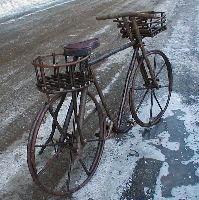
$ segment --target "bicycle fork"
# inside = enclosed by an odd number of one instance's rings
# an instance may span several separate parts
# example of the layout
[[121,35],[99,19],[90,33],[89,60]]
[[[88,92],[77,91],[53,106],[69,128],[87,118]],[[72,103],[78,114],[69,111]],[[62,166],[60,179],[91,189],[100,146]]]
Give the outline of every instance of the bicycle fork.
[[142,54],[144,58],[144,59],[146,62],[147,67],[152,80],[155,87],[157,90],[159,87],[159,86],[157,82],[156,78],[154,74],[154,72],[151,66],[149,59],[147,55],[146,49],[144,48],[144,44],[143,44],[141,35],[139,29],[139,28],[136,21],[135,17],[131,17],[130,20],[132,21],[133,27],[134,27],[137,39],[140,46],[141,52],[142,50]]

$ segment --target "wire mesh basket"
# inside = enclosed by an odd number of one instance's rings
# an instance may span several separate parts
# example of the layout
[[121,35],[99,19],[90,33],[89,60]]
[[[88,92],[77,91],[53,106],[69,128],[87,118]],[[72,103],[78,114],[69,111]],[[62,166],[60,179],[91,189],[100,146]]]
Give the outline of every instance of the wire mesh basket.
[[[155,16],[152,18],[146,18],[136,17],[136,22],[139,29],[139,31],[142,37],[153,37],[166,29],[166,16],[164,12],[145,11],[144,11],[140,13],[152,14]],[[121,28],[120,33],[122,33],[123,37],[125,38],[129,38],[129,34],[126,27],[124,23],[124,19],[121,18],[121,19],[114,20],[114,22],[118,22],[118,28]],[[137,38],[137,36],[135,32],[135,27],[134,27],[130,17],[128,17],[127,21],[131,32],[134,38]]]
[[80,57],[74,56],[64,56],[62,52],[57,54],[53,53],[51,54],[47,54],[43,56],[38,56],[38,57],[34,59],[32,63],[35,68],[37,83],[36,85],[38,89],[42,92],[47,93],[52,93],[67,92],[80,90],[85,87],[89,85],[92,81],[92,74],[90,69],[88,65],[88,60],[89,56]]

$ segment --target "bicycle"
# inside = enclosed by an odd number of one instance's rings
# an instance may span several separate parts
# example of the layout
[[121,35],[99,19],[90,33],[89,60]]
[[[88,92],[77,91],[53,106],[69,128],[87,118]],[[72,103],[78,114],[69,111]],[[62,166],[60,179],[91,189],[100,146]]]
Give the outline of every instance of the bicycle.
[[[146,12],[126,13],[118,13],[109,15],[97,16],[98,20],[112,19],[117,22],[123,37],[129,38],[130,42],[93,60],[90,60],[90,55],[93,49],[97,48],[100,44],[98,39],[94,38],[84,41],[64,46],[64,52],[60,53],[54,53],[36,57],[32,63],[34,65],[37,79],[37,88],[42,92],[46,93],[47,97],[47,101],[43,108],[39,111],[33,123],[28,142],[28,164],[30,172],[35,183],[40,186],[43,190],[51,194],[61,196],[69,196],[84,186],[91,178],[95,172],[99,163],[103,151],[105,140],[115,135],[120,132],[126,132],[130,129],[137,123],[144,127],[149,127],[158,123],[168,106],[172,89],[172,71],[170,62],[164,53],[158,50],[146,51],[142,39],[145,37],[152,37],[166,29],[166,16],[164,12],[144,11]],[[99,84],[91,66],[96,63],[112,55],[129,47],[133,47],[134,51],[127,73],[117,120],[115,121],[107,105]],[[129,96],[129,100],[130,110],[135,122],[128,124],[125,128],[121,128],[122,116],[127,96]],[[98,95],[95,95],[89,90],[91,85],[96,89]]]

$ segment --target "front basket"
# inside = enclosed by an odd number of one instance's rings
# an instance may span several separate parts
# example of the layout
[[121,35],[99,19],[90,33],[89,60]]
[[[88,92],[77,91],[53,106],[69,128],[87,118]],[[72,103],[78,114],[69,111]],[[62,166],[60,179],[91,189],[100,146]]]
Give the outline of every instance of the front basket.
[[[136,20],[139,31],[142,37],[153,37],[162,31],[166,29],[166,16],[164,12],[159,12],[147,11],[145,12],[140,12],[143,13],[152,14],[156,17],[150,18],[144,18],[136,17]],[[114,22],[118,22],[118,28],[121,28],[120,32],[122,33],[123,37],[128,38],[129,38],[129,34],[125,27],[123,19],[116,19],[118,20],[114,20]],[[133,35],[134,38],[136,38],[135,29],[131,20],[131,18],[130,16],[127,20],[129,25],[130,30]]]

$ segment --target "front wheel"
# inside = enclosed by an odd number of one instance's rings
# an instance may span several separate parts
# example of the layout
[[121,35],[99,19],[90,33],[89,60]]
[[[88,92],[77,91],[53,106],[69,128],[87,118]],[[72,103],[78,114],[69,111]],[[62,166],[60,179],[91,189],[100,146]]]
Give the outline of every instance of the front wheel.
[[156,50],[152,50],[147,53],[150,63],[151,67],[153,71],[157,82],[160,88],[156,88],[149,73],[146,63],[143,57],[138,64],[137,68],[135,70],[133,77],[132,86],[130,90],[130,106],[132,115],[138,124],[144,127],[148,127],[157,124],[166,110],[169,103],[172,89],[172,71],[170,63],[168,59],[164,53],[160,51]]
[[105,126],[103,114],[100,105],[92,94],[88,92],[86,92],[83,99],[82,91],[77,93],[58,94],[39,112],[33,124],[28,143],[28,164],[30,172],[35,183],[41,187],[45,191],[51,194],[60,196],[69,195],[81,188],[90,180],[96,170],[100,160],[103,150],[105,138]]

